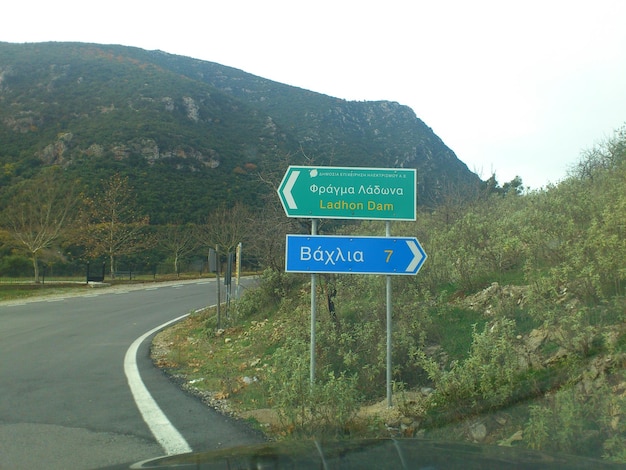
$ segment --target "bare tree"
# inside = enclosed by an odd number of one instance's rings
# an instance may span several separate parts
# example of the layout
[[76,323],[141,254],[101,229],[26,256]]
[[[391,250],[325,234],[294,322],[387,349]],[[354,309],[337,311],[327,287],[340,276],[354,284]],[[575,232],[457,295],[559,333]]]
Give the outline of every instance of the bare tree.
[[221,251],[228,253],[234,252],[237,246],[241,242],[246,242],[251,234],[251,225],[252,215],[249,209],[240,203],[230,208],[223,206],[211,213],[206,222],[198,231],[198,240],[203,246],[212,248],[218,245]]
[[73,184],[63,180],[59,174],[60,170],[55,168],[45,172],[41,177],[23,182],[13,196],[4,212],[4,218],[7,229],[11,235],[29,255],[33,264],[35,282],[39,282],[39,272],[38,261],[42,251],[52,246],[59,238],[64,230],[73,220],[77,203],[76,191]]
[[[265,197],[262,210],[255,212],[251,227],[253,235],[249,241],[250,250],[263,265],[277,271],[284,270],[285,240],[287,233],[303,233],[303,224],[309,225],[310,221],[303,219],[288,218],[285,214],[277,194],[278,187],[291,160],[291,155],[284,155],[283,167],[279,168],[272,172],[267,172],[258,175],[260,180],[272,190]],[[313,160],[306,156],[302,150],[306,162],[310,164]],[[310,226],[306,226],[307,230],[310,234]]]
[[152,246],[154,240],[147,232],[149,221],[148,217],[137,213],[134,193],[128,182],[128,178],[115,173],[110,179],[102,182],[102,191],[99,197],[88,200],[87,225],[83,242],[91,256],[108,256],[111,279],[115,279],[116,260],[121,256],[130,254]]
[[293,220],[286,217],[280,204],[267,205],[261,210],[255,214],[251,228],[253,235],[249,240],[248,248],[248,252],[253,254],[263,266],[279,271],[284,269],[285,243],[286,233],[300,233],[301,230],[296,226]]
[[582,179],[592,179],[600,173],[604,171],[609,171],[618,167],[620,163],[624,162],[626,158],[626,126],[615,131],[614,135],[600,142],[589,149],[583,152],[579,162],[569,171],[570,176]]
[[179,266],[180,260],[194,251],[197,247],[196,230],[194,226],[189,224],[185,225],[175,225],[169,224],[161,228],[159,238],[159,243],[169,254],[173,256],[173,266],[176,274],[179,275]]

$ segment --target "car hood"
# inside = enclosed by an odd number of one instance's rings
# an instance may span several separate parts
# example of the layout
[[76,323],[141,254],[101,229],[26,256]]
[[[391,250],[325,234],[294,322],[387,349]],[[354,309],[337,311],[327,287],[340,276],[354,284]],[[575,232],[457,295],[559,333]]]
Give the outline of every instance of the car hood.
[[584,469],[625,468],[606,461],[600,461],[581,457],[535,452],[519,448],[430,441],[415,439],[368,439],[360,440],[322,441],[314,440],[281,442],[162,457],[126,465],[116,466],[108,469],[190,469],[217,470],[256,469],[414,469],[420,470],[459,469],[467,470],[478,469]]

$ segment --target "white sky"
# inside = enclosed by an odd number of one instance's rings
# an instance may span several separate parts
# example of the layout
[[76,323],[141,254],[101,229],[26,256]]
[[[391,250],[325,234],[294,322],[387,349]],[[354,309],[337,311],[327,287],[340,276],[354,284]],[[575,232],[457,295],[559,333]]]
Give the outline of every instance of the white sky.
[[607,139],[626,123],[626,0],[314,0],[182,0],[165,2],[160,0],[110,0],[96,3],[72,0],[34,0],[3,5],[0,18],[0,42],[76,41],[127,45],[179,54],[231,66],[272,80],[350,100],[389,100],[408,105],[471,169],[486,179],[494,171],[500,184],[520,175],[525,185],[535,189],[562,179],[584,151]]

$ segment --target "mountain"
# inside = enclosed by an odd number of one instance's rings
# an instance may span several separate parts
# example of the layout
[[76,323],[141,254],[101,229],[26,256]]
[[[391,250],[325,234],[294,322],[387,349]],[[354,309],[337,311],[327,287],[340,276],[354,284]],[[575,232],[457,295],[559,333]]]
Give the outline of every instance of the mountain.
[[42,43],[22,44],[0,43],[0,184],[5,188],[49,165],[60,165],[94,191],[100,180],[117,171],[128,175],[137,192],[138,203],[149,213],[153,223],[198,221],[220,204],[240,201],[253,206],[262,203],[260,195],[269,194],[272,189],[259,178],[259,174],[282,175],[287,165],[312,162],[318,165],[418,168],[418,195],[422,206],[432,205],[450,189],[473,185],[480,181],[409,107],[390,101],[352,102],[261,78],[223,65],[165,53],[122,46],[75,43]]

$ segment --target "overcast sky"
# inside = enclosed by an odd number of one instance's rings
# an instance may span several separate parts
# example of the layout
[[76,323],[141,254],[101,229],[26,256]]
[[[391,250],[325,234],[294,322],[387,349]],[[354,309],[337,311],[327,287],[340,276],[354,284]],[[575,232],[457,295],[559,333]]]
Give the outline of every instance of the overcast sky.
[[97,3],[71,0],[34,0],[3,5],[0,20],[0,42],[75,41],[126,45],[178,54],[231,66],[273,80],[349,100],[391,100],[409,106],[472,170],[487,179],[493,172],[502,184],[519,174],[525,185],[535,189],[561,180],[584,151],[606,140],[626,123],[626,1],[620,0],[354,0],[180,0],[176,1],[112,0]]

